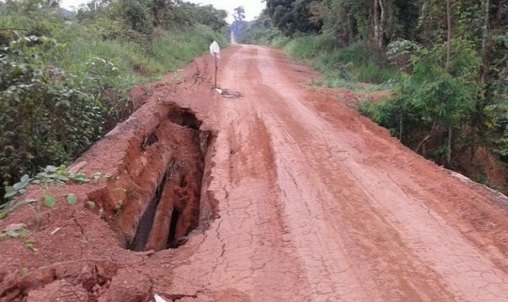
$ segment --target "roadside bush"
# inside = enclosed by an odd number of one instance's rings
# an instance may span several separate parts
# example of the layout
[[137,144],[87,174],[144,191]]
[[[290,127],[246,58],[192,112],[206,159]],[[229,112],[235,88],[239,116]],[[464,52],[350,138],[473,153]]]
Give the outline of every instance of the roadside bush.
[[285,45],[284,49],[293,59],[302,60],[306,60],[314,57],[317,53],[316,47],[312,36],[303,37],[295,38],[291,40]]
[[295,38],[291,40],[284,46],[284,50],[294,59],[308,61],[317,69],[325,74],[327,79],[324,81],[333,87],[353,87],[356,85],[350,85],[346,82],[360,82],[377,84],[381,84],[389,81],[399,76],[399,72],[390,67],[388,63],[381,55],[376,48],[370,47],[363,42],[358,42],[343,48],[339,48],[337,42],[332,36],[325,34],[319,35],[309,35]]
[[[453,45],[454,53],[447,70],[446,66],[446,45],[442,44],[430,49],[421,49],[412,58],[412,74],[403,76],[393,91],[393,100],[370,105],[361,110],[378,123],[390,129],[392,134],[400,136],[404,142],[419,151],[423,149],[427,150],[427,155],[440,163],[444,163],[447,156],[446,162],[450,162],[450,156],[454,143],[461,143],[461,137],[457,137],[453,134],[468,121],[473,119],[474,110],[476,105],[475,100],[479,89],[477,80],[481,64],[478,54],[468,43],[460,40],[454,40]],[[426,144],[429,148],[424,148]]]
[[389,81],[398,77],[398,73],[395,71],[386,67],[385,67],[370,63],[366,65],[361,65],[353,69],[352,74],[353,72],[353,78],[360,82],[377,84],[381,84]]
[[378,124],[383,126],[388,129],[392,135],[397,135],[398,133],[399,120],[397,114],[397,110],[395,102],[391,100],[387,99],[373,104],[371,100],[364,100],[359,103],[357,110],[362,114],[369,117]]
[[270,43],[270,45],[276,47],[283,48],[292,40],[288,37],[286,37],[282,35],[278,35],[277,33],[272,39]]
[[[90,94],[75,88],[73,78],[57,67],[44,66],[31,55],[32,50],[26,44],[15,40],[9,48],[3,50],[0,56],[0,134],[0,178],[5,183],[11,183],[17,180],[20,175],[25,174],[36,173],[38,167],[50,162],[65,163],[83,151],[101,135],[103,121],[101,104]],[[22,39],[31,43],[46,43],[35,37]]]
[[283,47],[289,42],[289,38],[286,38],[280,30],[272,25],[272,22],[266,10],[264,10],[261,14],[256,20],[249,22],[247,28],[244,33],[242,38],[239,42],[247,44],[267,45],[279,47]]
[[291,40],[284,48],[287,53],[292,57],[299,60],[309,59],[313,59],[317,57],[321,53],[333,53],[337,49],[335,40],[331,36],[325,35],[305,35],[307,36],[298,37]]
[[218,34],[205,25],[197,25],[188,29],[180,29],[177,33],[163,32],[159,38],[152,43],[151,54],[165,72],[174,70],[183,64],[189,62],[198,55],[202,54],[211,41],[215,40],[223,47],[227,46],[227,40],[222,36]]

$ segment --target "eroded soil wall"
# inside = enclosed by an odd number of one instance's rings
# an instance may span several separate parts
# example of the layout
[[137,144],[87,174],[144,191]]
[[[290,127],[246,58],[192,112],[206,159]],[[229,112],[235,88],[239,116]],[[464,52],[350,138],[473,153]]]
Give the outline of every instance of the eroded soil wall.
[[154,128],[145,135],[131,142],[120,172],[113,184],[90,194],[90,200],[99,201],[107,216],[111,217],[111,223],[121,235],[124,247],[135,251],[150,250],[158,251],[167,248],[175,248],[184,242],[187,235],[199,225],[200,203],[206,154],[212,140],[211,132],[199,130],[201,123],[190,110],[169,106],[168,111]]

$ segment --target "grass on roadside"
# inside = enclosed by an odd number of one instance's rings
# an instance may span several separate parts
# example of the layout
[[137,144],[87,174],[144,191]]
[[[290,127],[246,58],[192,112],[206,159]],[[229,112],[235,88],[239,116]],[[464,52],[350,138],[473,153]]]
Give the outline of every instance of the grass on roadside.
[[[322,35],[310,35],[296,38],[288,42],[283,49],[288,53],[291,58],[311,65],[325,75],[325,80],[322,82],[329,87],[343,87],[356,90],[370,90],[374,91],[386,89],[398,76],[398,72],[388,66],[380,53],[376,49],[368,47],[364,42],[358,42],[344,48],[339,48],[334,38],[323,33]],[[374,85],[364,85],[360,83],[368,83]]]

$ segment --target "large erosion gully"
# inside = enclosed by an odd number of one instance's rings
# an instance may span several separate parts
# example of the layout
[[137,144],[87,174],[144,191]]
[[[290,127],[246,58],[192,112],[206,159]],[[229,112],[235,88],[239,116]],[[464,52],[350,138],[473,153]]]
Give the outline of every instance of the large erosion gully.
[[[171,104],[159,105],[155,109],[157,117],[146,120],[126,121],[132,133],[123,156],[119,158],[120,164],[114,173],[115,177],[108,185],[88,194],[88,198],[96,202],[102,208],[111,224],[120,235],[123,247],[135,251],[153,250],[158,251],[169,248],[175,248],[186,242],[187,235],[197,227],[204,224],[214,216],[215,202],[207,188],[210,180],[211,156],[209,150],[215,138],[211,132],[200,130],[201,123],[190,110]],[[106,137],[120,134],[122,130],[113,131]],[[136,126],[140,122],[145,124]],[[82,160],[87,160],[85,155]]]
[[[211,178],[214,135],[209,131],[202,130],[202,124],[191,111],[171,103],[159,101],[151,101],[146,103],[134,113],[125,122],[120,124],[76,161],[68,170],[74,172],[80,171],[89,175],[98,171],[111,176],[102,178],[97,182],[82,185],[79,194],[79,199],[94,201],[101,218],[106,220],[119,237],[119,243],[122,248],[138,251],[158,251],[169,248],[175,248],[185,243],[191,232],[198,234],[205,229],[217,213],[217,202],[212,192],[208,190]],[[109,279],[114,284],[124,279],[115,277],[122,264],[104,260],[93,260],[83,259],[70,261],[62,261],[32,269],[29,275],[19,277],[20,273],[16,271],[0,273],[0,301],[16,301],[26,300],[28,294],[28,301],[37,301],[41,286],[49,284],[67,286],[65,281],[82,283],[84,289],[91,293],[88,298],[95,302],[100,292],[93,292],[97,285],[104,287]],[[123,287],[113,286],[113,290],[105,293],[106,297],[123,291]],[[60,191],[67,192],[65,186],[58,187]],[[30,299],[30,293],[35,296],[37,300]],[[112,297],[109,301],[122,301]]]

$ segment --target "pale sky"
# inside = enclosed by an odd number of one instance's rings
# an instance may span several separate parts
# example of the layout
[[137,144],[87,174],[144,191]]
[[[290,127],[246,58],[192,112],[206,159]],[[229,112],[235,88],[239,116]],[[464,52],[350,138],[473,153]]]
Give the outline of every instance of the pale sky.
[[265,8],[266,4],[261,1],[263,0],[188,0],[186,1],[204,5],[211,4],[216,8],[226,10],[228,14],[227,22],[232,23],[233,19],[233,9],[239,6],[244,6],[247,21],[254,20],[261,12]]
[[[186,0],[189,2],[206,5],[211,3],[215,8],[227,10],[228,14],[227,22],[232,23],[233,19],[233,9],[239,6],[243,6],[245,10],[246,16],[246,20],[250,21],[256,18],[261,12],[265,7],[265,3],[262,2],[262,0]],[[84,0],[61,0],[61,6],[65,8],[79,7],[79,5],[90,1]]]

